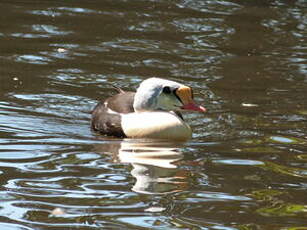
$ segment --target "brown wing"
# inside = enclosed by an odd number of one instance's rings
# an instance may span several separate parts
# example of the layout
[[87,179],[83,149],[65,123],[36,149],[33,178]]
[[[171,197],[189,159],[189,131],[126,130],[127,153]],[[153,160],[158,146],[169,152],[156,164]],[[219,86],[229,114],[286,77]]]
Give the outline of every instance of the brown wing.
[[106,100],[105,101],[107,107],[112,110],[119,113],[129,113],[134,112],[133,104],[134,100],[135,92],[123,92],[109,98]]
[[129,113],[134,111],[133,107],[133,103],[135,92],[122,92],[98,103],[92,112],[92,120],[91,125],[93,130],[105,135],[120,137],[126,137],[122,129],[121,124],[121,114]]

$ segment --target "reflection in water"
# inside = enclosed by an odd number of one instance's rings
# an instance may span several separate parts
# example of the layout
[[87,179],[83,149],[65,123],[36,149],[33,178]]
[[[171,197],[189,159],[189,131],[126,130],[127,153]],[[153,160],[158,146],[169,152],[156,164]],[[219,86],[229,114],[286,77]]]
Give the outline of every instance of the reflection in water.
[[136,163],[155,166],[165,168],[176,168],[176,165],[174,163],[182,158],[182,154],[178,148],[165,147],[153,146],[149,143],[145,143],[139,142],[139,143],[132,141],[123,141],[120,146],[119,152],[119,158],[121,162]]
[[[306,95],[307,85],[306,62],[306,0],[256,0],[252,1],[236,0],[188,0],[166,1],[159,0],[143,1],[111,0],[69,1],[1,0],[0,5],[2,20],[0,35],[0,179],[0,229],[206,229],[306,229],[307,208],[306,203],[306,131],[307,112]],[[187,113],[186,118],[194,130],[194,138],[182,148],[176,144],[107,139],[97,140],[89,130],[90,111],[100,99],[112,95],[114,91],[106,82],[110,82],[130,91],[141,81],[149,77],[159,77],[186,82],[205,97],[199,97],[199,103],[206,104],[209,112],[205,116]],[[61,207],[67,214],[60,216],[50,216],[51,211]]]
[[154,194],[162,194],[185,190],[187,186],[187,181],[186,181],[188,173],[184,170],[177,168],[176,162],[182,159],[183,155],[180,148],[171,146],[172,145],[165,142],[164,143],[138,140],[130,140],[129,139],[110,145],[102,145],[96,146],[101,153],[110,152],[113,156],[113,160],[125,163],[131,163],[132,166],[131,175],[137,180],[132,188],[133,191],[141,193]]

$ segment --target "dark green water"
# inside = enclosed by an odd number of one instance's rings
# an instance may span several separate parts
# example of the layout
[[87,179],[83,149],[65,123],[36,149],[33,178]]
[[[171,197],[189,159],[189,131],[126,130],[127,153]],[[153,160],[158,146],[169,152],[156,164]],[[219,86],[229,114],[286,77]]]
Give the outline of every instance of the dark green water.
[[[307,228],[307,45],[307,3],[303,0],[255,0],[245,1],[162,0],[142,1],[108,0],[66,1],[0,0],[0,7],[0,208],[0,230],[25,229],[144,229],[302,230]],[[115,93],[109,82],[133,91],[142,80],[150,77],[159,77],[180,81],[194,88],[197,101],[209,110],[206,114],[185,114],[186,119],[194,130],[193,139],[186,143],[160,143],[107,138],[96,135],[90,131],[90,111],[98,101]],[[52,211],[59,207],[64,213],[53,215]]]

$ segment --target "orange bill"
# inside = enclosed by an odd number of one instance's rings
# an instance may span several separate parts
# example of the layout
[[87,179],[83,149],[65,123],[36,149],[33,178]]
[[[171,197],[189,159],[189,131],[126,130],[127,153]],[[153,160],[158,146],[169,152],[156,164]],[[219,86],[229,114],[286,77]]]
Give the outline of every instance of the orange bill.
[[183,105],[181,108],[181,109],[186,110],[197,111],[201,112],[205,112],[206,110],[205,108],[201,106],[196,104],[193,99],[193,95],[192,90],[190,87],[184,86],[182,86],[176,90],[176,94],[180,99],[183,104]]

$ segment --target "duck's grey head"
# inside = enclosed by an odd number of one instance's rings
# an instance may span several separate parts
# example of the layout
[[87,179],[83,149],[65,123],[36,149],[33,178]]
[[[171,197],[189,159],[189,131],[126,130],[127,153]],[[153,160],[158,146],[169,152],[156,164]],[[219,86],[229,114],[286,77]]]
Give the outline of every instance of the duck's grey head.
[[204,112],[206,111],[204,107],[197,105],[193,100],[193,94],[191,88],[182,84],[172,81],[159,78],[150,78],[143,81],[138,88],[134,98],[134,102],[133,106],[136,112],[151,111],[160,111],[158,110],[167,111],[177,111],[181,109],[184,110],[188,110]]

